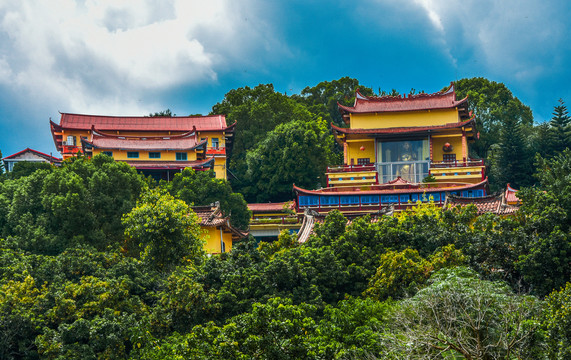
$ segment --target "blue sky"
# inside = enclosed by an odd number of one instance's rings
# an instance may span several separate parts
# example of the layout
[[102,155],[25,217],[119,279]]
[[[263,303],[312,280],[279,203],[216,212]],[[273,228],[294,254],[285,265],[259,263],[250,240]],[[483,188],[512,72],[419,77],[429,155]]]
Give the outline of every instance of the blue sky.
[[396,89],[403,94],[413,89],[435,92],[457,79],[480,76],[506,84],[520,100],[531,108],[537,122],[548,120],[559,97],[571,105],[571,1],[489,0],[364,0],[360,1],[168,0],[50,0],[0,0],[0,149],[5,157],[27,147],[57,155],[49,129],[49,117],[59,123],[59,111],[108,115],[144,115],[169,108],[178,115],[207,113],[230,89],[272,82],[278,91],[290,94],[323,81],[349,76],[378,91]]

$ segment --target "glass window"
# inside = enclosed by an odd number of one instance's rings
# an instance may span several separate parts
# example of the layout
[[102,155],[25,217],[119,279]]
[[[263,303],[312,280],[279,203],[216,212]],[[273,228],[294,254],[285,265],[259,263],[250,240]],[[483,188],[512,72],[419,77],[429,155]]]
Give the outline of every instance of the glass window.
[[103,151],[100,153],[110,157],[113,157],[113,152],[111,151]]
[[381,203],[398,203],[398,195],[384,195],[382,196],[381,197]]
[[377,145],[381,156],[379,158],[384,162],[407,162],[429,160],[429,152],[428,140],[395,141],[381,142]]
[[379,196],[377,195],[362,195],[361,198],[361,203],[364,204],[378,204],[379,202]]
[[304,196],[299,196],[299,205],[302,206],[318,206],[319,204],[319,197],[317,196],[312,196],[302,195]]
[[405,195],[400,195],[400,202],[402,203],[406,203],[406,202],[410,201],[410,195],[408,194],[403,194]]
[[161,153],[159,152],[149,152],[149,158],[152,159],[160,159],[161,157]]
[[218,149],[219,147],[219,139],[217,138],[212,138],[212,148]]
[[177,152],[176,155],[176,160],[179,161],[186,161],[187,159],[187,153],[183,152]]
[[127,152],[127,157],[130,158],[139,158],[139,152]]
[[321,205],[337,205],[339,201],[339,197],[337,196],[322,196],[320,197]]
[[342,205],[358,205],[359,203],[359,196],[345,195],[343,197],[342,195],[340,200]]

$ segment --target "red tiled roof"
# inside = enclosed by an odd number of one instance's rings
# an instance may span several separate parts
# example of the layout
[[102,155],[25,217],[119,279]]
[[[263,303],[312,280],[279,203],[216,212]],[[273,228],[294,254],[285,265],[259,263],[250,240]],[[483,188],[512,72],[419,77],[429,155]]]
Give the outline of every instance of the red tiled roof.
[[373,190],[361,190],[357,188],[330,187],[317,190],[307,190],[293,185],[294,191],[299,194],[322,195],[377,195],[385,195],[407,193],[424,193],[429,194],[434,192],[451,191],[458,191],[482,188],[487,186],[488,181],[487,176],[483,181],[474,184],[458,183],[433,183],[436,187],[423,187],[419,184],[412,184],[412,182],[408,188],[395,188],[394,184],[388,183],[370,186]]
[[214,160],[214,157],[211,157],[204,160],[186,161],[148,161],[126,160],[121,160],[124,162],[137,169],[142,170],[146,169],[151,170],[155,169],[158,170],[164,170],[168,169],[173,170],[178,170],[183,169],[188,167],[195,168],[199,168],[208,166],[212,164]]
[[399,176],[397,178],[388,182],[387,184],[398,185],[411,185],[412,183],[406,180]]
[[[285,202],[280,202],[282,203],[248,203],[247,205],[249,210],[253,212],[284,212],[284,208]],[[288,208],[290,209],[294,209],[295,207],[294,202],[289,202],[289,204]]]
[[54,163],[58,163],[62,161],[62,159],[60,158],[54,157],[50,155],[44,153],[30,148],[27,148],[23,150],[11,155],[5,157],[0,160],[2,160],[15,158],[27,152],[31,152],[45,159],[50,162]]
[[192,130],[194,126],[199,131],[220,131],[233,128],[233,125],[227,126],[224,115],[197,116],[177,117],[146,117],[124,116],[110,116],[92,115],[61,113],[61,120],[59,126],[65,129],[89,130],[94,126],[98,129],[105,131],[180,131],[184,132]]
[[500,215],[506,215],[515,213],[518,209],[518,207],[505,204],[501,193],[499,194],[495,194],[482,197],[466,198],[458,197],[453,195],[449,195],[446,200],[445,208],[452,208],[458,206],[463,207],[471,205],[476,206],[478,215],[480,215],[488,212]]
[[363,95],[358,91],[356,93],[354,106],[351,107],[338,104],[339,110],[343,113],[367,113],[416,111],[434,109],[448,109],[463,106],[462,112],[466,117],[467,113],[467,105],[463,105],[467,102],[467,97],[457,101],[453,85],[450,88],[445,91],[431,94],[424,94],[397,96],[368,97]]
[[363,134],[380,135],[412,133],[420,133],[430,131],[451,129],[458,128],[471,125],[474,121],[474,116],[466,121],[441,125],[411,127],[380,128],[374,129],[360,129],[344,128],[336,126],[332,123],[331,124],[332,129],[337,132],[347,134]]
[[506,200],[508,204],[513,204],[518,203],[521,201],[520,200],[517,196],[517,192],[519,191],[511,187],[509,183],[508,182],[506,190],[504,195]]
[[199,142],[195,132],[188,132],[179,136],[159,137],[146,137],[122,136],[110,135],[98,132],[94,130],[92,140],[90,141],[82,139],[84,143],[95,148],[102,149],[133,150],[171,150],[175,151],[180,150],[192,150],[202,145],[205,145],[207,141],[206,139]]
[[222,213],[219,206],[214,207],[210,206],[197,206],[192,208],[199,218],[201,226],[213,227],[217,227],[222,226],[225,230],[230,231],[233,235],[233,239],[240,239],[246,237],[249,233],[237,229],[230,225],[228,217],[223,217]]

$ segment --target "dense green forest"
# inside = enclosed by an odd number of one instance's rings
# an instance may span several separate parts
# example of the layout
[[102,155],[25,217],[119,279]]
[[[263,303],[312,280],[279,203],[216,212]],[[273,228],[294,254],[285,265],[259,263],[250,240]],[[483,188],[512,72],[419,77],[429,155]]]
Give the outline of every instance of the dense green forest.
[[276,93],[271,85],[231,90],[212,112],[227,114],[228,123],[238,122],[231,167],[234,177],[230,183],[187,169],[170,183],[155,183],[140,176],[131,167],[102,155],[89,160],[80,157],[64,162],[62,168],[22,166],[0,179],[0,359],[483,359],[570,359],[571,355],[571,164],[569,118],[563,101],[557,103],[551,123],[534,124],[531,112],[503,85],[479,78],[457,81],[457,93],[468,94],[479,120],[480,144],[473,148],[473,156],[484,158],[498,190],[507,182],[521,186],[522,206],[515,216],[501,217],[491,214],[476,216],[475,207],[442,210],[429,203],[372,223],[367,216],[350,222],[337,212],[331,212],[306,243],[300,244],[286,232],[275,243],[257,243],[250,238],[236,245],[231,252],[209,257],[203,252],[198,220],[189,207],[218,200],[237,226],[246,228],[249,215],[245,201],[291,200],[291,183],[316,187],[323,179],[323,166],[339,161],[339,150],[334,144],[327,124],[340,122],[336,101],[351,104],[357,86],[364,93],[374,93],[353,79],[345,78],[304,89],[298,96]]

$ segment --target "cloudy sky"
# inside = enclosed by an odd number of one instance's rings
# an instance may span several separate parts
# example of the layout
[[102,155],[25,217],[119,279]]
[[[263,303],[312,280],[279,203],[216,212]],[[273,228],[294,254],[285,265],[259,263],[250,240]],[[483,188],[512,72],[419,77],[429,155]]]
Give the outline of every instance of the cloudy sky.
[[323,81],[350,75],[376,91],[395,89],[402,93],[412,90],[437,91],[457,79],[480,76],[506,84],[518,98],[531,107],[537,122],[548,120],[559,97],[571,104],[571,2],[564,0],[397,0],[326,1],[202,0],[0,0],[0,149],[5,157],[27,147],[57,155],[49,129],[49,119],[59,122],[59,111],[108,115],[144,115],[169,108],[178,115],[205,113],[231,89],[272,82],[277,90],[290,94]]

